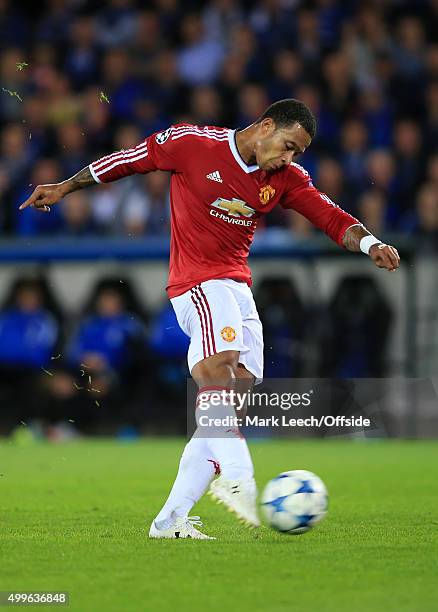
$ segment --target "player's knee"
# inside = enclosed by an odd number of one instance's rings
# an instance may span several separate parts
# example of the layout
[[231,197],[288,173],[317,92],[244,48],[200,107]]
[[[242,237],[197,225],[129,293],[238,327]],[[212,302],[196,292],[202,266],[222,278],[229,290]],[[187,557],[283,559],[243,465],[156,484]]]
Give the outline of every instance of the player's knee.
[[233,385],[238,373],[238,359],[239,353],[234,351],[227,351],[219,353],[200,362],[193,368],[192,375],[199,386],[228,386]]

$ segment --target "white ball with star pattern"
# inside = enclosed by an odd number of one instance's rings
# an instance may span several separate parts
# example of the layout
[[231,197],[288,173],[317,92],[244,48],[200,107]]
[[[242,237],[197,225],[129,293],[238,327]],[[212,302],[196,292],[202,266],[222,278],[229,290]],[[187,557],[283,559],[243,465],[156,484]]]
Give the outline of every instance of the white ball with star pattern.
[[295,470],[282,473],[267,484],[261,496],[261,511],[269,525],[276,530],[285,533],[295,534],[304,533],[322,520],[327,515],[328,501],[328,492],[322,480],[312,472],[305,470]]

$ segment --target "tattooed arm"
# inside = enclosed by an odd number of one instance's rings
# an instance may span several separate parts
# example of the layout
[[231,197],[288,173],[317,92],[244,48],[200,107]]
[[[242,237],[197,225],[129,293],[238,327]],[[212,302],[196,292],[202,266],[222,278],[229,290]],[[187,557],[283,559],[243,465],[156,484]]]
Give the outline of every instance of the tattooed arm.
[[76,174],[62,183],[61,184],[65,185],[66,193],[70,193],[77,190],[96,184],[95,180],[91,174],[89,166],[88,165]]
[[[369,249],[368,253],[370,257],[374,262],[377,267],[386,269],[389,271],[394,271],[399,267],[400,259],[398,252],[394,247],[383,243],[373,241],[375,242]],[[342,242],[346,249],[356,252],[361,250],[360,245],[362,239],[368,236],[373,236],[361,225],[353,225],[347,229],[343,237]]]
[[20,205],[19,210],[23,210],[29,206],[31,206],[43,212],[50,212],[50,206],[56,203],[66,195],[77,190],[96,184],[96,182],[92,175],[88,165],[72,177],[60,183],[42,185],[38,185],[28,199]]
[[346,249],[351,251],[356,252],[360,251],[360,241],[363,237],[371,235],[369,231],[365,229],[365,227],[359,224],[353,225],[347,229],[342,239],[343,244]]

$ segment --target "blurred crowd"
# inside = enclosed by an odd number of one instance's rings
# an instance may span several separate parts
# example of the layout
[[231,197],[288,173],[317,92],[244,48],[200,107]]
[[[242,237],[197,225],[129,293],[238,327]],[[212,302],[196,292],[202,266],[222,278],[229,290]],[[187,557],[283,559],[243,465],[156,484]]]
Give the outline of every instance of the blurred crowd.
[[[176,1],[94,0],[48,0],[40,3],[0,0],[0,123],[0,226],[2,235],[36,236],[167,235],[169,223],[168,176],[159,172],[72,194],[48,216],[28,210],[18,215],[17,208],[36,184],[54,182],[67,178],[102,154],[138,144],[143,138],[178,121],[239,127],[252,123],[272,101],[290,96],[305,101],[318,117],[318,134],[310,149],[298,161],[312,174],[315,184],[341,206],[359,217],[375,235],[394,230],[417,236],[419,248],[426,251],[438,251],[438,11],[438,0],[343,0]],[[267,217],[265,231],[280,226],[304,238],[314,230],[299,215],[280,210]]]
[[[172,308],[168,300],[152,315],[144,310],[128,280],[110,277],[102,278],[92,290],[82,311],[70,316],[60,307],[43,275],[17,277],[11,285],[0,311],[0,434],[21,421],[26,424],[36,419],[49,424],[61,421],[70,422],[83,431],[93,429],[97,423],[128,423],[134,427],[145,420],[154,420],[160,412],[167,418],[166,407],[178,398],[184,397],[187,372],[186,359],[188,339],[179,328]],[[184,412],[180,410],[179,418],[184,418]]]
[[[11,432],[19,423],[35,427],[35,422],[48,431],[59,432],[59,425],[86,433],[113,433],[127,427],[140,431],[154,431],[154,426],[173,433],[185,433],[188,372],[186,358],[189,341],[179,327],[172,307],[167,300],[153,313],[147,312],[137,297],[135,286],[126,278],[103,277],[92,288],[86,304],[79,312],[67,312],[61,307],[44,275],[18,276],[11,284],[0,308],[0,435]],[[304,302],[291,278],[265,276],[256,286],[255,295],[264,329],[266,378],[316,377],[340,378],[381,377],[387,372],[387,345],[391,327],[391,310],[377,284],[370,277],[346,276],[340,281],[329,304],[312,305]]]

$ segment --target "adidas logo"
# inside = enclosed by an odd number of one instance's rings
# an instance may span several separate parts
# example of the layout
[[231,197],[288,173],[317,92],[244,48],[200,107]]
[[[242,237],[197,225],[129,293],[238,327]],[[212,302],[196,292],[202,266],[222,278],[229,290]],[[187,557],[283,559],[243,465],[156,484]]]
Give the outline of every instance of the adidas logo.
[[214,181],[222,183],[223,181],[219,172],[220,171],[215,171],[211,173],[206,175],[207,178]]

